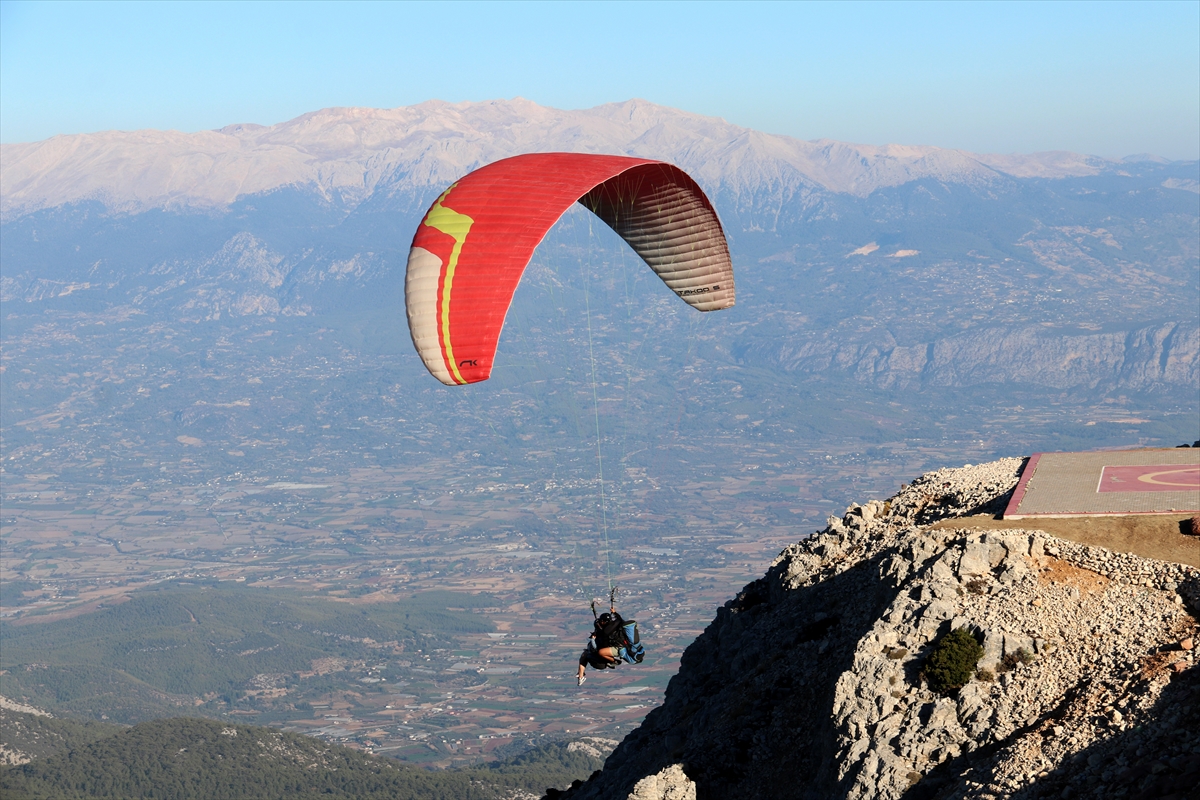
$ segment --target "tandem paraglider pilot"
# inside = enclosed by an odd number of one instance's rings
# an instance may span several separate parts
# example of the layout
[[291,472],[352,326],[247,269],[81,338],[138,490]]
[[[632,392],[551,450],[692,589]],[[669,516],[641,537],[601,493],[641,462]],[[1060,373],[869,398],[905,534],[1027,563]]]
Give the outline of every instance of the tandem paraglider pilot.
[[581,687],[586,679],[586,666],[596,669],[616,668],[622,661],[632,664],[641,663],[644,658],[644,648],[641,644],[636,621],[625,621],[615,609],[615,597],[618,590],[614,587],[610,593],[610,610],[596,616],[596,602],[591,602],[594,619],[594,628],[578,661],[577,682]]

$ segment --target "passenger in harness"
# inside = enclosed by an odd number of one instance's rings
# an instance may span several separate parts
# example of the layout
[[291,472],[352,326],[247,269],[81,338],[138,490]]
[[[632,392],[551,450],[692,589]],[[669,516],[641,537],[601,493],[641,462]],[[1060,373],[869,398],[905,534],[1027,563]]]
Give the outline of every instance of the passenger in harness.
[[614,668],[622,661],[629,663],[641,663],[644,657],[644,649],[639,640],[636,621],[625,621],[615,609],[615,597],[618,589],[613,588],[610,594],[610,611],[596,616],[596,602],[591,602],[594,616],[594,629],[585,648],[578,659],[577,684],[582,686],[586,679],[586,667],[590,666],[596,669]]

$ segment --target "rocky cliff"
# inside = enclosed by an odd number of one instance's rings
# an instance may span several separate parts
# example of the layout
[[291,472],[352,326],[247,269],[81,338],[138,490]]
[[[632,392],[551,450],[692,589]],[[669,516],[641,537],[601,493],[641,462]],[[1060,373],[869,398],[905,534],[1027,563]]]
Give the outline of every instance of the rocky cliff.
[[769,364],[787,372],[839,370],[852,375],[856,380],[886,388],[946,387],[1008,382],[1061,389],[1106,387],[1149,392],[1170,387],[1193,387],[1200,384],[1200,326],[1173,322],[1117,331],[1066,330],[1039,325],[1015,327],[982,327],[932,341],[903,346],[885,332],[874,340],[858,341],[829,334],[794,340],[761,341],[739,353],[744,363]]
[[[889,500],[851,507],[843,519],[831,518],[825,530],[784,550],[764,577],[745,587],[686,651],[661,705],[613,751],[603,770],[567,794],[572,798],[727,798],[1194,797],[1200,774],[1200,676],[1193,647],[1200,604],[1200,570],[1056,539],[1038,530],[987,531],[933,527],[933,522],[997,509],[1011,491],[1023,462],[1016,458],[926,474]],[[934,692],[924,674],[930,649],[952,630],[966,629],[983,647],[977,673],[959,691]]]

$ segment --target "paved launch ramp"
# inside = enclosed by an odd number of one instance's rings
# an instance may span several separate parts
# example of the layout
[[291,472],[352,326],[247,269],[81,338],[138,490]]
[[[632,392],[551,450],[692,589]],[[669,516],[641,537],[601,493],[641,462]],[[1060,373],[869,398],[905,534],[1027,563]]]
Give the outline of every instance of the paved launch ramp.
[[1200,448],[1174,448],[1072,453],[1038,453],[1031,457],[1003,515],[1006,520],[1042,517],[1105,516],[1115,515],[1193,513],[1200,512]]

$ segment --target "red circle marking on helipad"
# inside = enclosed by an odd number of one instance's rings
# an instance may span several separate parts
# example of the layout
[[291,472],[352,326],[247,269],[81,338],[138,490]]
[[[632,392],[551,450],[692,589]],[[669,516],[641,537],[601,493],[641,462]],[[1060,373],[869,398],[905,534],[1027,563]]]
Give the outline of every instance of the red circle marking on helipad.
[[1096,491],[1100,493],[1123,492],[1188,492],[1200,489],[1200,467],[1193,465],[1107,465],[1102,468],[1100,481]]
[[[1179,468],[1159,471],[1138,476],[1138,481],[1150,484],[1175,487],[1185,489],[1200,488],[1200,467],[1181,467]],[[1172,476],[1162,481],[1161,476]]]

